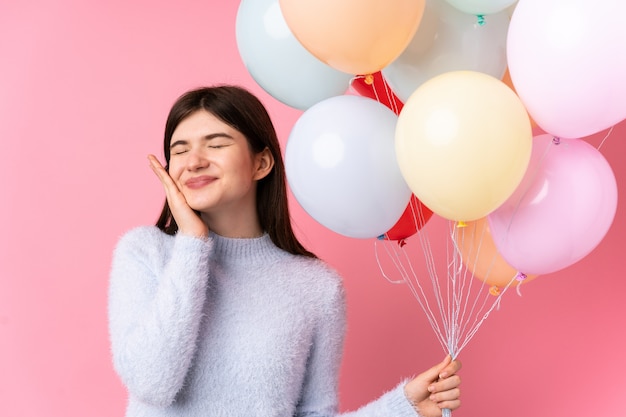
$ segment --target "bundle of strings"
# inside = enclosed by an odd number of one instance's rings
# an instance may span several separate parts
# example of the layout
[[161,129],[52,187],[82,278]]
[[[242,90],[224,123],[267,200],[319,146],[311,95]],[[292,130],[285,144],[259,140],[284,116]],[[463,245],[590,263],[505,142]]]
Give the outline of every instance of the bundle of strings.
[[[519,274],[512,274],[506,285],[499,289],[474,277],[475,263],[471,260],[463,259],[459,245],[469,243],[472,253],[479,254],[485,233],[485,226],[479,227],[475,225],[468,226],[447,220],[439,219],[444,221],[447,232],[429,236],[428,227],[423,228],[414,235],[402,242],[382,239],[375,240],[375,252],[378,265],[383,276],[392,283],[402,283],[406,284],[418,302],[442,347],[453,359],[457,358],[462,350],[473,337],[492,311],[499,306],[502,298],[511,285],[519,284],[523,277]],[[419,210],[414,210],[416,225],[422,214]],[[451,410],[445,409],[443,415],[447,417],[451,416]]]
[[[503,296],[510,286],[523,277],[513,273],[505,287],[495,289],[484,281],[474,278],[473,265],[472,261],[464,263],[457,243],[469,240],[481,242],[485,232],[485,227],[469,226],[446,220],[448,233],[431,238],[425,228],[419,231],[411,240],[419,240],[419,245],[407,239],[408,243],[404,244],[394,241],[381,239],[376,240],[375,252],[378,265],[383,276],[390,282],[406,284],[420,305],[444,350],[453,358],[457,358],[462,349],[466,346],[492,311],[498,307]],[[445,252],[445,262],[435,258]],[[480,253],[480,246],[472,249],[473,253]],[[438,251],[434,249],[442,245],[446,248]]]

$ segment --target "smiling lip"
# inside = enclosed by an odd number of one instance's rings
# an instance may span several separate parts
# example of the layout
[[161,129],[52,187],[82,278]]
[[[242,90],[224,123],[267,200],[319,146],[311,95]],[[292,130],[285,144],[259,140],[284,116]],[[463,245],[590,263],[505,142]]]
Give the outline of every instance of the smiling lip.
[[200,176],[198,177],[190,178],[185,182],[185,186],[191,189],[198,189],[203,187],[211,183],[216,179],[215,177],[207,176]]

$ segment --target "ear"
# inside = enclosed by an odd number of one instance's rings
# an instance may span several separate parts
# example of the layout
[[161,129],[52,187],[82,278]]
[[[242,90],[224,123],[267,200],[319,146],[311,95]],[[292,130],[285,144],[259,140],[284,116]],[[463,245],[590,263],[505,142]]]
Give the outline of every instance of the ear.
[[255,180],[260,180],[264,178],[272,171],[274,164],[274,158],[270,150],[266,147],[264,150],[255,155],[256,167],[253,178]]

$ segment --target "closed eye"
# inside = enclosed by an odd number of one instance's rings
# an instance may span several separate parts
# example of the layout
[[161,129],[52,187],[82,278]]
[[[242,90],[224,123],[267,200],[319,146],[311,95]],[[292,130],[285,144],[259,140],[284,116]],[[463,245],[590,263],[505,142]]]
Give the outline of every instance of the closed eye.
[[171,154],[174,155],[179,155],[183,154],[187,152],[187,149],[182,148],[178,148],[171,151]]

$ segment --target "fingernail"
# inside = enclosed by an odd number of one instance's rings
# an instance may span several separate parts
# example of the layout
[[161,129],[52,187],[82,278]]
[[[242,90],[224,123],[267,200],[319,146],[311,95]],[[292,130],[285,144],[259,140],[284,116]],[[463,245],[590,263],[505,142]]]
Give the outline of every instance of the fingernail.
[[433,392],[435,390],[435,386],[434,385],[430,385],[428,388],[428,389],[429,392]]
[[447,377],[449,375],[445,372],[441,372],[443,373],[439,374],[439,378],[442,379]]

